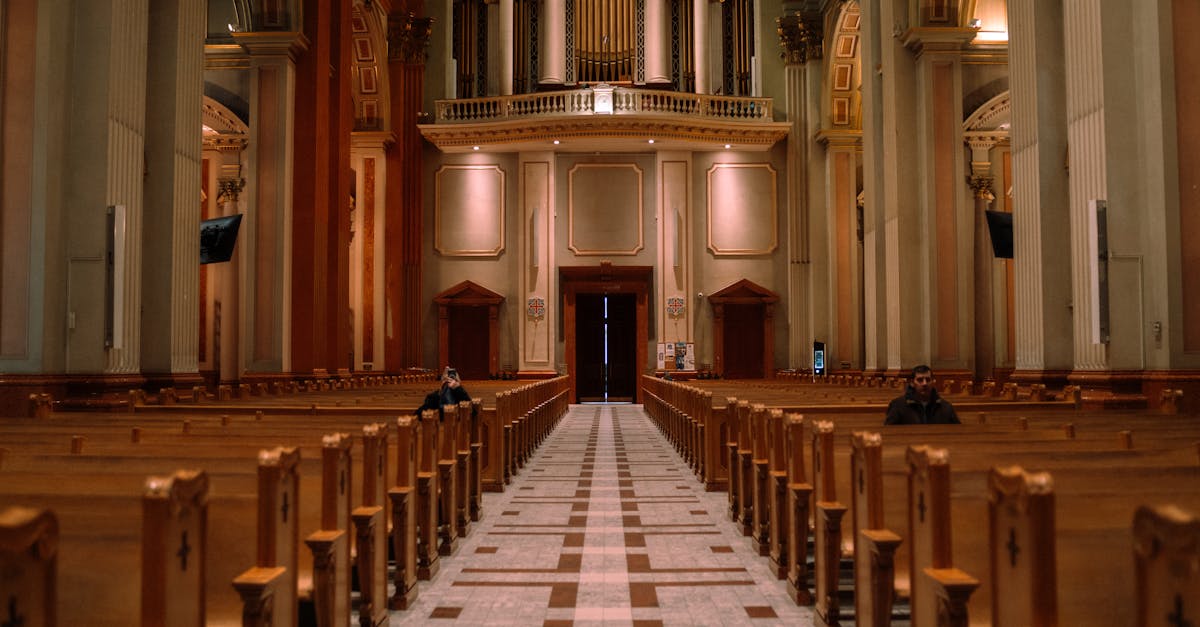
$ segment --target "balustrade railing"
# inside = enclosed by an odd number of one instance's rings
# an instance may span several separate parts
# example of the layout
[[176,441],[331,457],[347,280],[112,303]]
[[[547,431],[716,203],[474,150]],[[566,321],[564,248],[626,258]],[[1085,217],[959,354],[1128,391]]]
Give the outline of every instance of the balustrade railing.
[[[773,121],[773,106],[771,98],[717,96],[621,87],[612,87],[612,115],[654,115],[687,116],[726,121],[767,122]],[[577,90],[479,98],[443,100],[436,101],[436,123],[479,123],[519,119],[585,115],[595,115],[596,95],[601,89],[584,88]]]

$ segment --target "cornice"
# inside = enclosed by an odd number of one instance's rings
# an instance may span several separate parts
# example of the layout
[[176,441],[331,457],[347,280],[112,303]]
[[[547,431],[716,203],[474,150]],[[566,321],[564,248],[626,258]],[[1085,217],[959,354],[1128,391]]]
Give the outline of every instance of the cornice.
[[598,115],[594,116],[572,116],[541,120],[526,119],[493,123],[425,124],[417,126],[426,140],[444,152],[461,152],[473,150],[475,146],[497,149],[510,145],[549,144],[556,140],[563,142],[561,149],[579,149],[578,141],[622,140],[630,143],[656,141],[655,149],[712,149],[727,144],[736,145],[739,149],[766,150],[785,137],[793,125],[786,122],[743,123],[685,117],[676,117],[623,115],[619,116]]
[[962,27],[913,27],[897,35],[902,44],[915,52],[918,57],[926,53],[941,52],[948,52],[961,53],[976,36],[977,29]]
[[830,147],[854,147],[860,149],[862,148],[862,131],[857,129],[821,129],[815,134],[814,139],[823,144]]

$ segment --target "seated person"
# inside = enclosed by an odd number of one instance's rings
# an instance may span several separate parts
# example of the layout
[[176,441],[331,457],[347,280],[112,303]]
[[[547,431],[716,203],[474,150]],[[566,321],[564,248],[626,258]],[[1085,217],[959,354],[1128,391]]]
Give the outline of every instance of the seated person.
[[931,368],[926,365],[919,365],[913,368],[911,378],[904,395],[892,400],[887,409],[885,425],[900,424],[961,424],[952,405],[939,396],[934,386],[934,380]]
[[470,401],[471,397],[462,385],[457,369],[448,366],[444,370],[442,376],[442,384],[438,390],[430,393],[426,396],[422,405],[414,412],[418,417],[425,409],[437,409],[439,413],[439,418],[443,417],[441,408],[445,405],[456,405],[462,401]]

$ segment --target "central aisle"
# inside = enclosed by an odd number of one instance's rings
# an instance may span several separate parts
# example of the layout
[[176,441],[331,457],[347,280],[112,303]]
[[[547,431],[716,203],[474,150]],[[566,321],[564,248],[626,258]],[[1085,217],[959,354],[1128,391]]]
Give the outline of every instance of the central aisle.
[[414,608],[391,614],[391,623],[551,625],[627,624],[640,625],[728,625],[811,624],[811,610],[796,606],[787,596],[785,582],[774,579],[765,562],[725,516],[726,492],[707,492],[638,405],[575,405],[504,492],[485,494],[483,519],[473,525],[454,556],[441,558],[441,569],[432,581],[420,582]]

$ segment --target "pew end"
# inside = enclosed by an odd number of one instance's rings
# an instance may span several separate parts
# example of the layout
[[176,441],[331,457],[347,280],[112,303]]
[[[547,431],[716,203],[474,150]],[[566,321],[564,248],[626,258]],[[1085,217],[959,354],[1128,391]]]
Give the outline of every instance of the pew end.
[[0,591],[7,605],[4,609],[11,614],[19,614],[31,625],[54,625],[56,616],[56,584],[59,531],[57,516],[51,511],[19,507],[8,507],[0,512]]
[[1156,625],[1165,617],[1169,625],[1195,625],[1195,617],[1200,615],[1200,574],[1195,566],[1200,562],[1200,517],[1174,506],[1157,507],[1141,506],[1134,514],[1133,529],[1137,607],[1137,625]]

